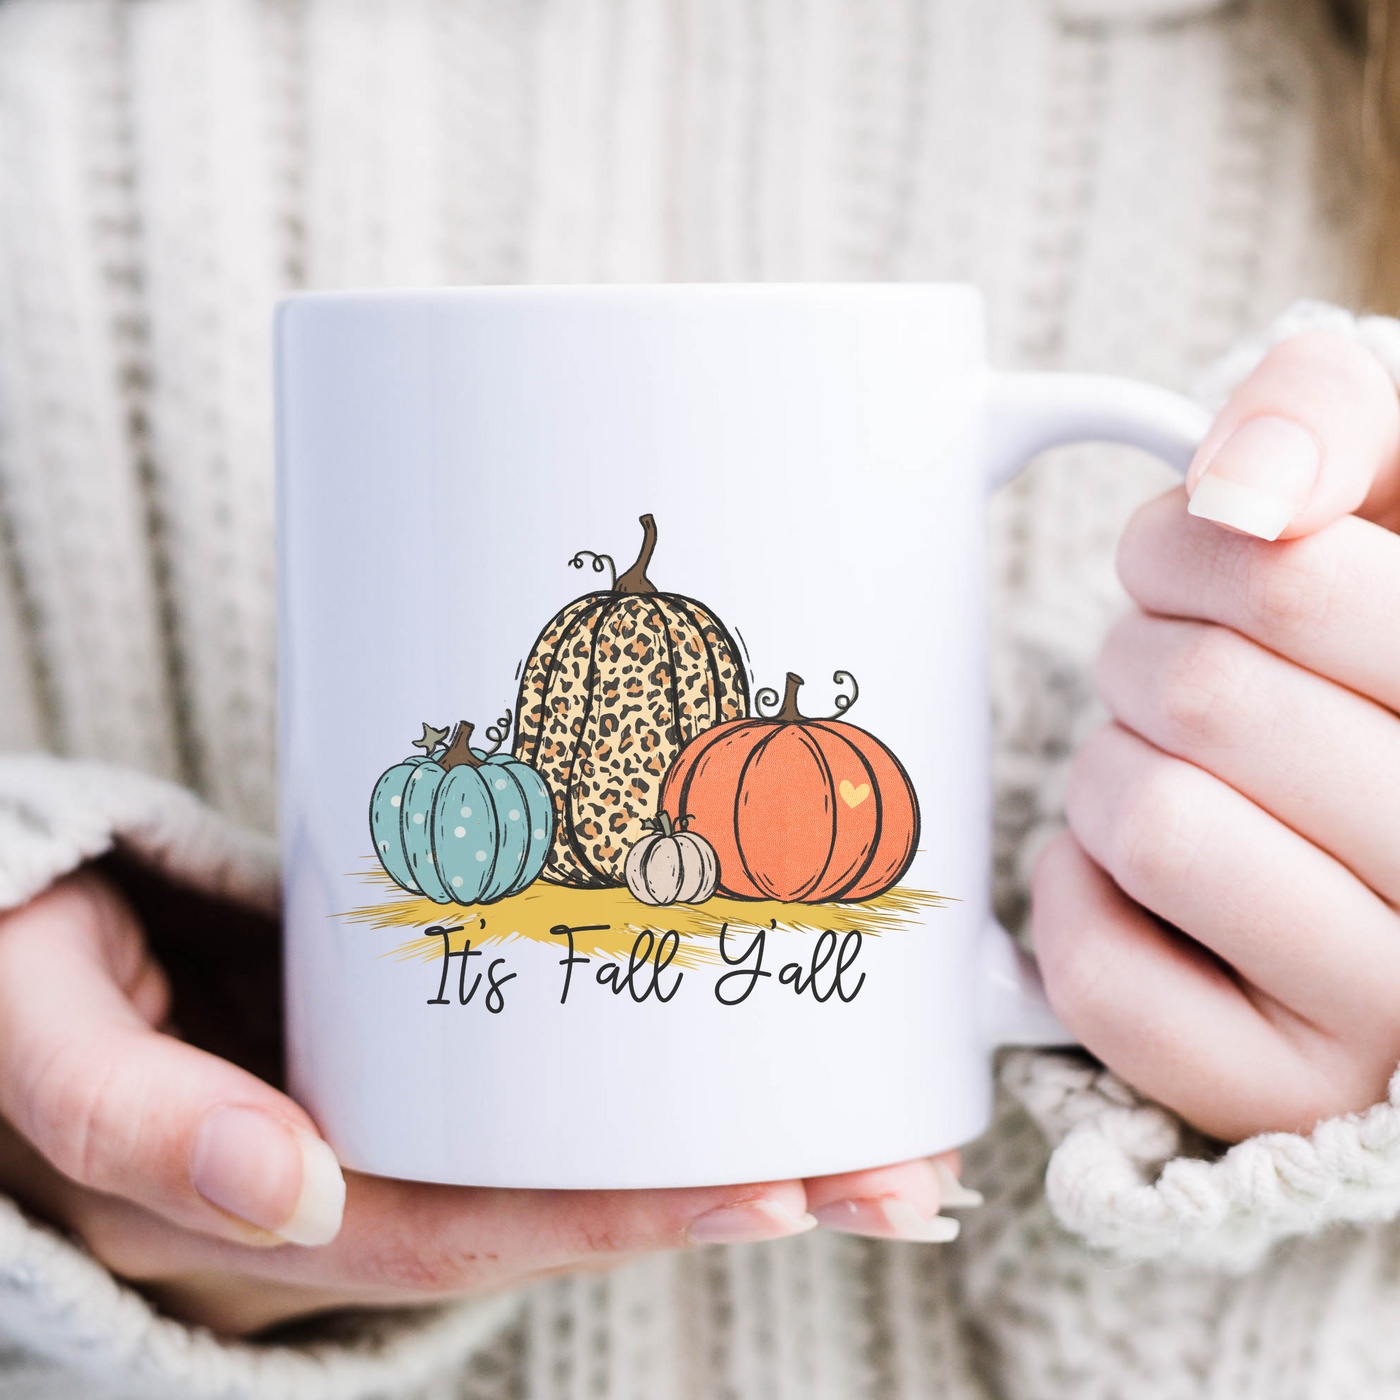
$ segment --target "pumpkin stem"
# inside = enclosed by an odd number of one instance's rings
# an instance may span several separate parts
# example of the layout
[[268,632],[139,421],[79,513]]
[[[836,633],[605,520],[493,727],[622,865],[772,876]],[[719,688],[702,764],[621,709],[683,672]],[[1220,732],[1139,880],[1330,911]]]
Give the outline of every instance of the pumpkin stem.
[[471,751],[469,743],[475,725],[461,720],[454,731],[451,742],[442,755],[435,760],[446,770],[462,765],[476,767],[483,766],[483,760],[476,757]]
[[644,528],[644,540],[638,557],[631,567],[616,580],[615,591],[621,594],[654,594],[657,590],[648,578],[646,572],[657,543],[657,528],[652,515],[646,514],[640,517],[640,522]]
[[662,809],[658,814],[656,821],[656,827],[664,838],[668,838],[674,835],[674,828],[670,815]]
[[784,722],[800,722],[805,718],[798,709],[797,698],[798,689],[805,684],[803,678],[789,671],[786,676],[786,687],[782,707],[774,718]]

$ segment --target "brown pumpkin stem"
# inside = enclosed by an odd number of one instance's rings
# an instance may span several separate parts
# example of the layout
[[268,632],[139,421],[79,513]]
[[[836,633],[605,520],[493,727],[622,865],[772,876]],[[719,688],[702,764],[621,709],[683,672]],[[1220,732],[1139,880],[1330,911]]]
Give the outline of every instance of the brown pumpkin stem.
[[803,678],[789,671],[786,676],[786,687],[782,707],[774,718],[786,722],[800,722],[805,718],[798,709],[797,698],[798,689],[805,684]]
[[465,720],[458,724],[448,747],[436,761],[445,770],[460,766],[482,767],[484,761],[476,757],[471,751],[469,742],[475,726]]
[[657,544],[657,528],[652,515],[646,514],[640,517],[640,522],[644,528],[644,539],[638,558],[628,570],[616,580],[615,591],[620,594],[653,594],[658,591],[645,574]]

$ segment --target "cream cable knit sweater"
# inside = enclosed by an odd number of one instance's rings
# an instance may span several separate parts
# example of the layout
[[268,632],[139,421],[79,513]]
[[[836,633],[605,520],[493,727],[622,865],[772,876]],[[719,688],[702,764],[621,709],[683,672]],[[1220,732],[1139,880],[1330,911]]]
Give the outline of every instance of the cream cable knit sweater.
[[[1300,295],[1345,302],[1354,174],[1330,125],[1355,74],[1320,10],[1293,0],[479,0],[3,0],[0,35],[0,748],[57,753],[0,759],[0,905],[11,906],[115,840],[182,877],[238,899],[273,900],[273,773],[269,307],[290,286],[574,279],[971,278],[987,291],[998,364],[1118,370],[1185,387],[1235,344],[1206,393],[1220,396],[1263,349],[1246,335],[1335,318],[1400,369],[1398,328],[1307,305],[1275,320]],[[299,1346],[226,1345],[160,1318],[74,1247],[0,1204],[0,1326],[17,1344],[0,1355],[0,1395],[278,1396],[785,1397],[1348,1397],[1399,1394],[1400,1090],[1364,1115],[1243,1143],[1222,1156],[1082,1055],[1016,1052],[1003,1057],[997,1124],[965,1153],[965,1177],[989,1197],[951,1247],[885,1245],[819,1232],[788,1242],[659,1258],[503,1299],[334,1328]],[[1121,597],[1111,574],[1112,542],[1131,507],[1166,484],[1163,471],[1122,451],[1081,449],[1044,458],[1000,497],[995,514],[998,901],[1009,922],[1022,914],[1028,861],[1056,823],[1065,758],[1095,720],[1086,668]]]

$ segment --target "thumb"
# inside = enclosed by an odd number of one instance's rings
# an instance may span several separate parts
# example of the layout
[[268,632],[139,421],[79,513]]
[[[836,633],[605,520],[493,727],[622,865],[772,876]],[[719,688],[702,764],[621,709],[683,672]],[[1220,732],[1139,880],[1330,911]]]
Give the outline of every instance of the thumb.
[[1275,347],[1229,401],[1198,450],[1186,477],[1190,513],[1262,539],[1292,538],[1313,533],[1343,515],[1356,512],[1383,521],[1400,503],[1400,404],[1394,382],[1378,358],[1360,344],[1335,331],[1318,330],[1294,336]]
[[0,1112],[60,1173],[83,1186],[131,1201],[183,1227],[246,1244],[325,1244],[340,1227],[346,1185],[334,1155],[304,1111],[270,1085],[234,1065],[153,1029],[164,981],[147,957],[135,915],[110,887],[90,874],[68,878],[25,907],[0,917]]

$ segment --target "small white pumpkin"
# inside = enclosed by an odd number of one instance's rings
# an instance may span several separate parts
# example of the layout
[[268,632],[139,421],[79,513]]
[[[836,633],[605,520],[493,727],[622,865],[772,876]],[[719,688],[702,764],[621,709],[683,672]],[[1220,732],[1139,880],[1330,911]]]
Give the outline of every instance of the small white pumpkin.
[[719,873],[718,858],[713,848],[702,836],[675,829],[669,814],[663,811],[642,824],[652,830],[634,845],[625,862],[626,883],[633,896],[644,904],[659,906],[680,902],[695,903],[708,899],[715,891]]

